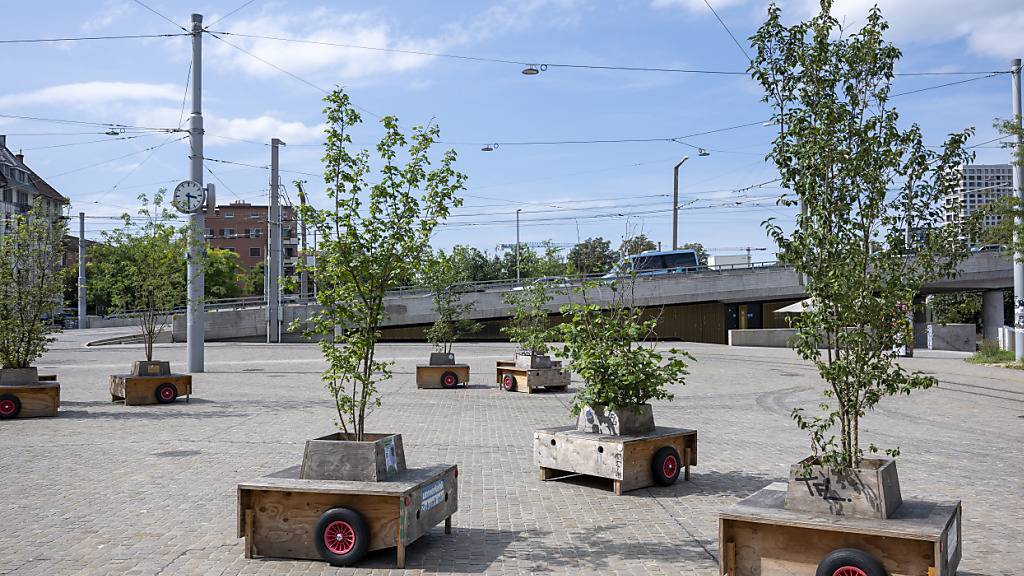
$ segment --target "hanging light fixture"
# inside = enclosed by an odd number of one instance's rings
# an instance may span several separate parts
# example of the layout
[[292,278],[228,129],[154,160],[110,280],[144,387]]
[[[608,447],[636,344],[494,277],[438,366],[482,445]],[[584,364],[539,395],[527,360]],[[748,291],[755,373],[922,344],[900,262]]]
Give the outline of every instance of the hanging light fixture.
[[118,136],[122,133],[112,128],[104,133],[107,135],[110,136]]
[[522,70],[522,74],[530,76],[539,74],[540,70],[534,65],[530,65]]
[[489,144],[482,147],[481,150],[486,152],[490,152],[494,150],[495,148],[496,147]]
[[710,155],[710,154],[706,149],[700,148],[698,150],[698,155],[701,157],[706,157]]

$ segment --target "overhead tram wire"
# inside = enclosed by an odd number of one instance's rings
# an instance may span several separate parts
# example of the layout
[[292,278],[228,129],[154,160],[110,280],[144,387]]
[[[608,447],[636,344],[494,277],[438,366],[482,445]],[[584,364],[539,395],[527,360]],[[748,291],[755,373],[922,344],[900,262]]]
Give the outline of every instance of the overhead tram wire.
[[207,30],[214,25],[226,19],[250,5],[257,0],[248,0],[231,11],[211,22],[204,27],[204,30]]
[[97,143],[121,141],[154,136],[158,135],[158,133],[144,133],[142,134],[138,134],[119,137],[110,137],[103,139],[99,139],[80,142],[75,142],[60,144],[26,148],[22,148],[21,151],[31,151],[84,145]]
[[[544,65],[550,68],[587,69],[639,72],[653,72],[718,75],[748,76],[749,72],[737,70],[692,69],[684,68],[643,66],[599,65],[547,61],[542,59],[500,58],[404,49],[380,47],[293,38],[237,32],[215,31],[220,35],[294,43],[330,46],[342,48],[443,58],[467,61],[522,66]],[[915,76],[976,75],[989,74],[994,71],[932,71],[930,72],[898,72],[895,76]]]
[[163,14],[149,6],[140,0],[132,0],[137,4],[154,14],[187,33],[187,35],[191,35],[191,32],[187,29]]
[[243,199],[229,186],[208,166],[204,165],[204,169],[211,175],[234,196],[237,200],[241,201]]
[[746,50],[737,39],[735,35],[731,31],[724,21],[710,3],[709,0],[704,0],[704,2],[735,44],[741,51],[746,58],[748,62],[753,61]]
[[4,39],[0,40],[0,44],[25,44],[68,42],[79,41],[115,40],[124,39],[140,39],[163,38],[185,36],[190,34],[182,33],[166,33],[164,34],[144,34],[122,35],[92,36],[67,37],[45,38],[17,39]]
[[49,123],[91,126],[116,129],[162,132],[180,132],[181,130],[173,128],[168,128],[146,127],[127,124],[107,122],[99,122],[50,118],[0,113],[0,118],[4,118],[31,121],[36,121]]
[[981,80],[987,79],[1011,73],[1008,71],[997,71],[981,76],[931,86],[918,89],[901,92],[891,95],[890,98],[893,98],[910,95],[932,90],[959,85]]

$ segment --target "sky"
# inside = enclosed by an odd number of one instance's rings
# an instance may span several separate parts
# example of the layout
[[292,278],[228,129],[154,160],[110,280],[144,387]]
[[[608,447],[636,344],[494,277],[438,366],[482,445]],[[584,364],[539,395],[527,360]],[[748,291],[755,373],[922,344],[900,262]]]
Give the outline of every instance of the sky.
[[[0,40],[102,36],[182,34],[193,12],[202,14],[216,36],[204,35],[203,82],[206,181],[216,184],[219,205],[238,200],[267,203],[271,137],[285,141],[280,157],[286,197],[297,201],[293,180],[304,179],[313,204],[325,201],[321,171],[324,90],[342,85],[363,112],[364,125],[354,133],[355,144],[371,148],[382,133],[376,115],[396,115],[403,126],[438,123],[444,148],[458,151],[457,169],[469,176],[463,204],[433,238],[438,249],[464,243],[488,251],[516,240],[515,210],[520,210],[520,240],[568,244],[599,235],[618,245],[626,234],[643,233],[666,248],[671,244],[672,168],[684,155],[689,157],[680,170],[679,242],[699,242],[721,255],[754,246],[754,259],[773,260],[773,246],[760,224],[768,217],[791,222],[794,210],[777,206],[776,170],[763,159],[773,135],[759,87],[747,75],[608,70],[557,64],[744,72],[748,41],[768,10],[763,0],[709,0],[725,27],[703,0],[526,0],[419,2],[405,1],[143,0],[54,0],[45,2],[3,2]],[[86,213],[89,239],[116,225],[110,217],[136,209],[138,193],[151,193],[189,177],[188,146],[180,133],[130,130],[113,137],[94,125],[20,119],[15,116],[171,129],[188,124],[188,107],[182,109],[191,62],[191,37],[169,37],[4,44],[0,54],[5,79],[0,87],[0,130],[12,150],[22,150],[30,167],[72,201],[71,214]],[[891,27],[889,38],[904,52],[898,72],[980,72],[1009,70],[1010,58],[1024,56],[1024,5],[1017,0],[963,0],[880,0]],[[895,98],[903,123],[920,123],[928,144],[940,145],[949,132],[976,127],[975,145],[997,138],[992,121],[1010,116],[1010,77],[1005,74]],[[938,75],[897,77],[894,90],[902,93],[974,77]],[[852,27],[859,27],[873,1],[838,0],[833,12]],[[817,9],[814,0],[782,0],[786,20],[804,19]],[[1008,152],[991,143],[975,149],[978,163],[1007,163]],[[524,76],[522,62],[535,64],[541,73]],[[649,140],[645,142],[565,143],[594,140]],[[439,57],[409,52],[456,55],[472,58]],[[321,42],[286,42],[265,37]]]

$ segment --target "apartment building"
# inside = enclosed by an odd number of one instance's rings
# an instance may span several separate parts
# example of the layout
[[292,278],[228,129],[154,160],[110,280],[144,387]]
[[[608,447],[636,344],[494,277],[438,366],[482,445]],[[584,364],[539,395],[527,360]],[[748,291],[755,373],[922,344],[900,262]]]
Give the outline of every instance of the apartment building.
[[[957,212],[955,208],[959,207],[960,215],[964,217],[970,216],[988,204],[995,202],[1000,198],[1012,195],[1013,191],[1013,170],[1011,164],[994,164],[992,165],[969,165],[962,168],[960,183],[957,189],[948,195],[945,201],[946,221],[951,222],[956,216]],[[1000,216],[986,215],[981,222],[984,227],[989,227],[999,222]]]
[[5,233],[8,222],[13,215],[26,213],[37,198],[41,199],[45,212],[53,218],[63,216],[64,208],[68,203],[67,199],[54,189],[27,166],[22,152],[14,153],[8,148],[5,134],[0,136],[0,236]]
[[[239,200],[227,205],[218,205],[212,215],[208,210],[205,217],[207,242],[211,248],[230,250],[238,254],[240,265],[248,271],[266,260],[268,252],[269,207],[265,205],[253,205]],[[282,262],[285,275],[293,275],[296,266],[298,254],[298,241],[295,213],[291,206],[282,206]]]

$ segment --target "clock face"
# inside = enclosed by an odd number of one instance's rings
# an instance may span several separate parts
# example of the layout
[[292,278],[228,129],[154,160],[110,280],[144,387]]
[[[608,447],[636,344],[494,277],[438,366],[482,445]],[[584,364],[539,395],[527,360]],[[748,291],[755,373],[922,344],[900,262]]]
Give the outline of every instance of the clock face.
[[205,191],[201,185],[191,180],[186,180],[178,184],[174,191],[172,203],[178,211],[183,212],[190,213],[198,211],[201,207],[205,198]]

